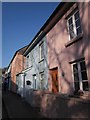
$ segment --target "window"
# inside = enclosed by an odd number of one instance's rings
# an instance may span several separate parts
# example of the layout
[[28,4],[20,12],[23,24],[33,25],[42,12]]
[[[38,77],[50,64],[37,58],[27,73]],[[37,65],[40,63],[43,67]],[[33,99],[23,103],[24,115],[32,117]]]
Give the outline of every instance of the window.
[[73,64],[73,70],[74,84],[75,90],[81,90],[88,91],[89,90],[88,81],[86,69],[85,60],[81,60],[83,61],[80,61],[76,63]]
[[36,89],[37,88],[36,83],[36,75],[37,74],[33,75],[33,88]]
[[40,60],[44,59],[44,44],[43,41],[40,45]]
[[42,91],[44,88],[44,72],[40,73],[40,84]]
[[82,31],[81,32],[81,27],[80,20],[79,11],[76,11],[72,16],[71,15],[67,21],[68,30],[69,34],[69,40],[73,39],[74,38],[79,35]]

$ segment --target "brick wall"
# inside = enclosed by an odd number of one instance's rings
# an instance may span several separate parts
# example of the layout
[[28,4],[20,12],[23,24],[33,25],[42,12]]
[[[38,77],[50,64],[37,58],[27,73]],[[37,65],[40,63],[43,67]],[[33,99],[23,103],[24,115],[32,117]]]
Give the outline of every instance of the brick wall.
[[16,74],[22,71],[23,69],[24,71],[25,65],[25,57],[18,52],[14,58],[11,64],[11,90],[14,92],[16,92],[16,86],[17,88],[16,83]]

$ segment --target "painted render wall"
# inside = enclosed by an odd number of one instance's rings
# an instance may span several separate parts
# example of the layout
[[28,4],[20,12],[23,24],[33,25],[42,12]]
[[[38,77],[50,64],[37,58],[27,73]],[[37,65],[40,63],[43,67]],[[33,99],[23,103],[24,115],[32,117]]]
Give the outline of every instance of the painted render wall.
[[[39,76],[40,72],[43,72],[44,71],[45,87],[46,90],[47,88],[47,82],[48,74],[47,73],[48,69],[47,66],[48,68],[47,63],[47,48],[46,41],[45,37],[33,48],[35,49],[32,49],[30,53],[26,56],[26,64],[27,62],[27,56],[29,55],[30,60],[29,61],[30,63],[29,64],[31,69],[29,71],[25,72],[26,76],[25,77],[25,82],[27,80],[31,80],[32,84],[31,83],[31,88],[33,88],[33,75],[36,74],[37,78],[37,89],[40,89],[40,82],[39,78],[40,80]],[[44,60],[42,61],[40,61],[39,56],[39,46],[42,41],[44,42]]]
[[[89,83],[90,86],[90,78],[89,74],[90,70],[90,56],[87,55],[89,54],[88,51],[90,48],[90,43],[88,37],[88,32],[89,34],[88,27],[89,20],[88,17],[88,10],[89,12],[88,2],[80,2],[82,3],[77,3],[73,5],[76,6],[78,4],[78,6],[80,13],[81,25],[83,33],[82,38],[83,39],[77,40],[79,41],[72,43],[74,44],[69,45],[70,41],[69,40],[69,36],[67,31],[66,14],[67,14],[72,11],[72,8],[69,9],[69,11],[67,11],[67,13],[65,13],[56,25],[50,30],[46,36],[47,40],[48,50],[48,61],[49,69],[51,69],[55,67],[58,67],[58,72],[59,88],[59,92],[64,93],[72,93],[74,90],[74,86],[73,81],[74,83],[72,76],[72,70],[70,62],[71,62],[78,59],[85,57],[86,66],[87,70],[87,74]],[[49,90],[52,91],[52,81],[50,75],[49,76]],[[64,76],[61,74],[64,73]],[[89,57],[89,59],[87,58]]]
[[[28,91],[29,93],[29,90],[33,89],[33,75],[37,74],[36,75],[36,80],[37,82],[36,86],[37,84],[37,89],[40,89],[40,77],[39,73],[44,71],[44,81],[45,79],[44,83],[45,81],[44,85],[45,89],[48,89],[48,72],[47,57],[47,47],[46,38],[44,37],[31,51],[27,54],[26,59],[26,65],[27,63],[27,56],[29,56],[29,67],[27,68],[23,71],[22,72],[21,76],[23,76],[23,78],[23,85],[25,80],[25,91],[23,90],[25,92],[24,97],[28,97],[27,94]],[[39,46],[42,41],[43,41],[44,45],[44,60],[40,61],[39,56]],[[27,80],[31,81],[31,85],[27,85],[26,82]],[[26,75],[24,77],[23,74]],[[20,94],[22,93],[21,91]],[[20,78],[20,74],[19,76]]]

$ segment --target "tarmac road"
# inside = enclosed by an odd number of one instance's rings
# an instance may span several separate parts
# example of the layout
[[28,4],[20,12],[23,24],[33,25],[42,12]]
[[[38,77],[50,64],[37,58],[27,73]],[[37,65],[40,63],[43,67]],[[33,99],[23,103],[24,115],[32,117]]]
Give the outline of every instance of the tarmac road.
[[2,100],[2,120],[4,119],[8,119],[9,117],[6,109],[5,106],[4,102]]

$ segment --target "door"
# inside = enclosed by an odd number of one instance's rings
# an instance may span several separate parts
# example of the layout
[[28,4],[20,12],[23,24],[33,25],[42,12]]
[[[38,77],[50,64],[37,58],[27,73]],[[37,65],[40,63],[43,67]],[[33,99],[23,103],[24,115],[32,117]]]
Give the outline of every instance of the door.
[[51,69],[50,72],[51,77],[52,81],[52,92],[55,93],[59,92],[58,77],[58,68],[53,68],[55,69]]

